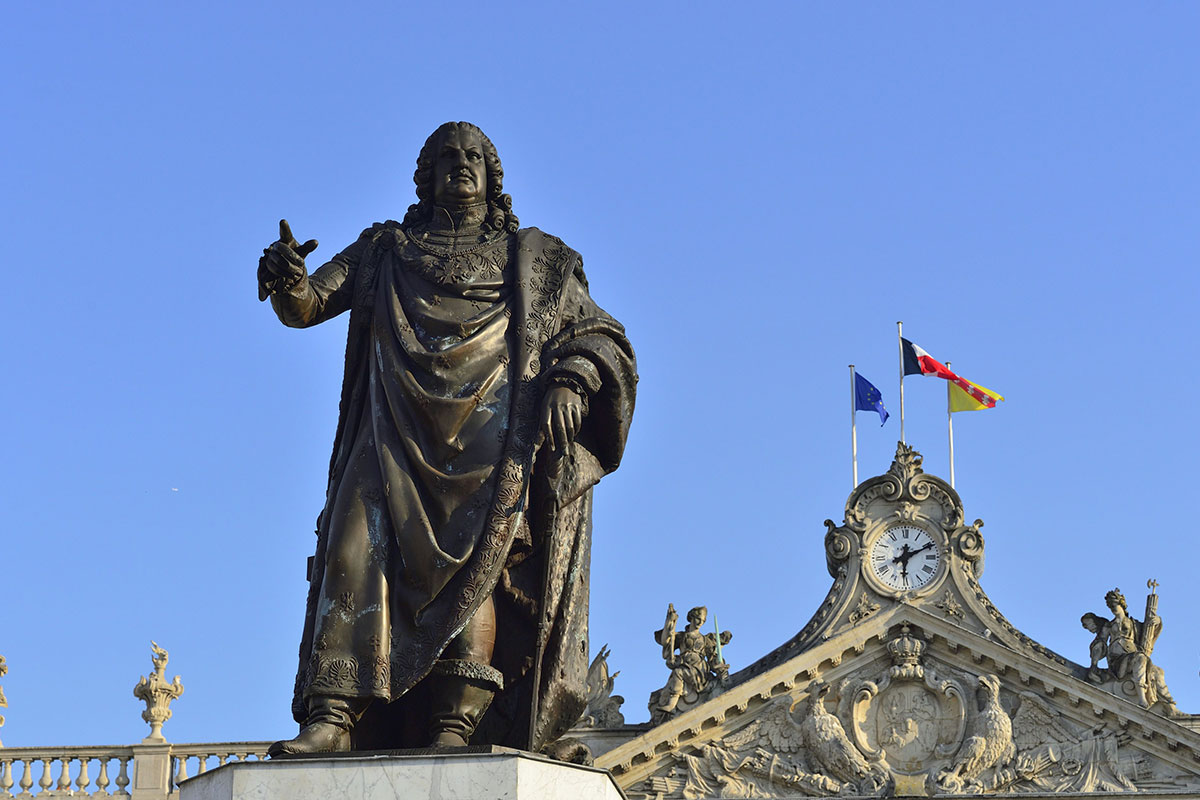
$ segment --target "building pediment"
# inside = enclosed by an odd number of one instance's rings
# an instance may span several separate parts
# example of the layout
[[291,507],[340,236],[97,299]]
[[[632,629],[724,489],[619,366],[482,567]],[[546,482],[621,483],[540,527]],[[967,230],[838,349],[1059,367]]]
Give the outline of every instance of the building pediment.
[[[825,551],[833,585],[820,608],[796,636],[727,680],[720,692],[597,758],[631,797],[670,798],[827,796],[950,796],[963,794],[1060,793],[1106,794],[1135,792],[1176,796],[1200,791],[1200,736],[1180,719],[1148,652],[1138,664],[1144,681],[1160,680],[1162,694],[1138,695],[1116,673],[1080,665],[1038,644],[1005,619],[983,590],[983,522],[966,525],[960,498],[948,484],[921,471],[919,454],[902,445],[889,472],[860,484],[848,499],[842,524],[826,521]],[[1126,627],[1143,637],[1162,628],[1130,619]]]
[[782,663],[599,757],[597,764],[611,769],[628,795],[669,798],[736,797],[940,795],[991,793],[1200,792],[1200,735],[1178,722],[1116,696],[1070,673],[912,606],[898,604]]

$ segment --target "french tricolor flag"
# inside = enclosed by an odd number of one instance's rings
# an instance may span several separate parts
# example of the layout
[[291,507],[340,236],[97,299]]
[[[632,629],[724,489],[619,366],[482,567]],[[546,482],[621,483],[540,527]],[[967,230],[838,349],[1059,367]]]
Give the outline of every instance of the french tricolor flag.
[[908,340],[901,337],[903,360],[903,375],[913,374],[930,375],[952,381],[959,380],[959,377],[943,364],[930,356],[924,349]]
[[903,375],[916,374],[941,378],[948,381],[960,390],[961,394],[950,392],[949,411],[976,410],[995,407],[996,403],[1005,398],[993,391],[965,379],[951,371],[947,366],[932,358],[925,350],[906,339],[900,338],[903,356]]

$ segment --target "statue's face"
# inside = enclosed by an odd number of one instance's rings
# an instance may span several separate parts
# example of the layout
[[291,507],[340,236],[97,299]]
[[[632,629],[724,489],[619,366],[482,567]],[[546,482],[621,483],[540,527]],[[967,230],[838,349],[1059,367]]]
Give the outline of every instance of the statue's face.
[[434,164],[434,202],[439,205],[463,205],[481,202],[487,198],[486,169],[482,144],[478,135],[470,129],[454,129],[444,136]]

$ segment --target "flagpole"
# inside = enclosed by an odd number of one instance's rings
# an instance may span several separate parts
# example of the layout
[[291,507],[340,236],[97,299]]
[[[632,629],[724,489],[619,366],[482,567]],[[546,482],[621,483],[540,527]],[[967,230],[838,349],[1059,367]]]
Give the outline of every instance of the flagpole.
[[852,489],[857,488],[858,484],[857,457],[856,418],[856,391],[855,368],[853,364],[850,364],[851,400],[851,419],[852,423],[851,428],[852,464]]
[[900,416],[900,438],[902,443],[906,443],[905,430],[904,391],[904,365],[902,335],[902,321],[897,321],[898,346],[899,350],[899,394]]
[[[950,381],[946,381],[947,398],[948,431],[949,453],[949,481],[952,488],[954,488],[955,484],[954,455],[954,440],[952,420],[951,391],[952,387]],[[946,361],[946,368],[950,367],[951,361]]]

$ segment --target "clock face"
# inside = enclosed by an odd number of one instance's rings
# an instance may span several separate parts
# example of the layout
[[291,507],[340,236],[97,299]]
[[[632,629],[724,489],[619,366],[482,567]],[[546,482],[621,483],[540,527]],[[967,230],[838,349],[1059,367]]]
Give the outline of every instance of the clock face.
[[941,557],[940,548],[934,539],[923,529],[909,525],[899,525],[886,529],[870,547],[870,568],[878,580],[891,589],[902,591],[919,589],[931,582],[937,573]]

